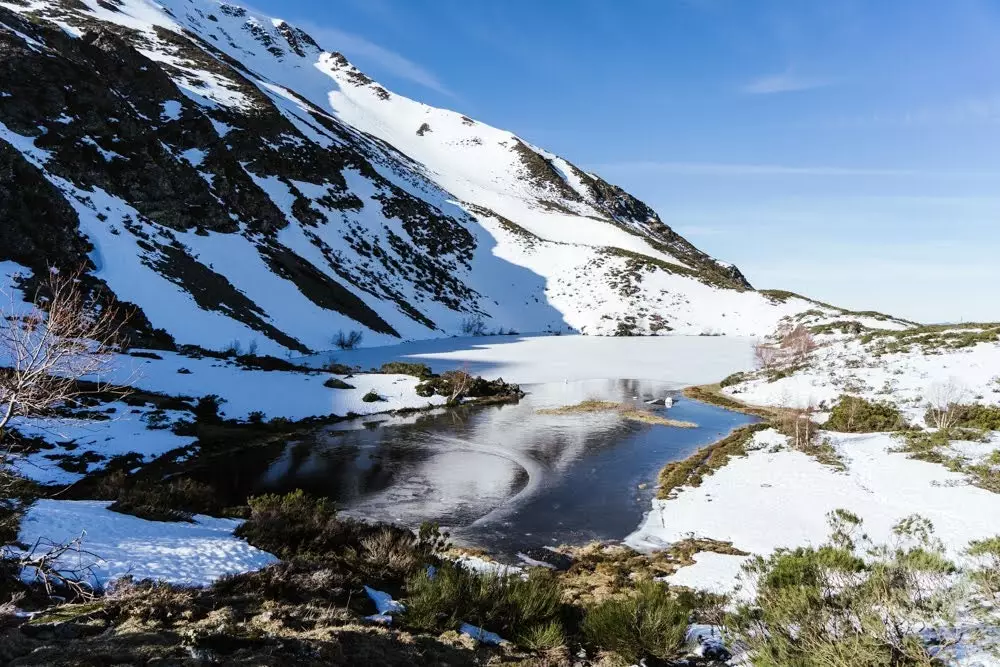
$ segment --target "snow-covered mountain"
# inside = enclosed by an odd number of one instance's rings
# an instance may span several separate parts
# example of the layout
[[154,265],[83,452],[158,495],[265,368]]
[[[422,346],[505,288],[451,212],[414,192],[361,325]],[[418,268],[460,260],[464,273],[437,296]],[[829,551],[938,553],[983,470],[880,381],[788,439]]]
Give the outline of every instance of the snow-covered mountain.
[[580,331],[587,334],[682,333],[768,334],[782,317],[811,307],[804,299],[776,299],[754,291],[738,269],[707,256],[664,224],[655,212],[623,190],[506,131],[392,93],[288,23],[214,0],[0,0],[0,259],[37,271],[47,264],[89,264],[89,273],[122,300],[139,306],[148,339],[220,348],[236,341],[269,353],[327,350],[336,331],[361,330],[367,345],[480,331]]

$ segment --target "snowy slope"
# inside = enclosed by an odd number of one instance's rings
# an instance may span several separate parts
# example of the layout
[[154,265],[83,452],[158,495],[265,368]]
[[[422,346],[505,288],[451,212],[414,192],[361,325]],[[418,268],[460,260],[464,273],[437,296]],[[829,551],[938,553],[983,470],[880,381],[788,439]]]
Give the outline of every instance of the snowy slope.
[[141,307],[144,338],[155,345],[192,344],[218,349],[235,341],[274,354],[327,350],[337,330],[365,332],[365,346],[452,335],[470,327],[535,332],[576,330],[586,334],[664,333],[766,335],[786,316],[812,307],[799,298],[779,301],[753,291],[738,269],[707,256],[664,225],[654,211],[622,190],[507,131],[393,94],[288,23],[215,0],[15,0],[0,3],[0,172],[12,174],[15,188],[0,187],[0,214],[10,222],[0,233],[0,258],[37,269],[48,263],[90,262],[92,274],[123,300]]

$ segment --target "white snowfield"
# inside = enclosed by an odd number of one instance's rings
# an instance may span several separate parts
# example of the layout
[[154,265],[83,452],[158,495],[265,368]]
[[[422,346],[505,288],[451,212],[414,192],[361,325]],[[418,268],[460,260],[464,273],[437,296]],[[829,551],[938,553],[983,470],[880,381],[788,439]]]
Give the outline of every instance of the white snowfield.
[[[754,435],[755,447],[745,458],[735,458],[696,488],[686,488],[669,500],[654,500],[653,508],[637,531],[628,537],[626,543],[640,550],[656,549],[691,536],[731,541],[735,547],[754,554],[768,555],[775,549],[824,544],[829,532],[825,514],[836,509],[848,509],[864,520],[864,530],[876,543],[891,543],[893,525],[913,513],[929,519],[952,556],[958,558],[971,540],[1000,535],[1000,495],[970,485],[962,474],[951,472],[941,465],[909,459],[905,453],[891,452],[901,444],[888,434],[857,435],[821,433],[820,438],[828,437],[846,464],[847,472],[841,472],[787,446],[786,437],[770,429]],[[703,552],[696,557],[696,564],[682,569],[670,578],[671,583],[729,593],[739,581],[740,567],[747,558]]]
[[149,521],[107,510],[108,502],[41,500],[33,505],[22,521],[19,540],[30,547],[40,539],[62,544],[81,537],[81,551],[68,551],[57,564],[68,571],[87,569],[86,581],[101,586],[128,574],[137,580],[146,579],[160,580],[175,584],[196,586],[209,584],[225,575],[255,570],[277,561],[275,557],[231,535],[240,521],[197,515],[193,523]]

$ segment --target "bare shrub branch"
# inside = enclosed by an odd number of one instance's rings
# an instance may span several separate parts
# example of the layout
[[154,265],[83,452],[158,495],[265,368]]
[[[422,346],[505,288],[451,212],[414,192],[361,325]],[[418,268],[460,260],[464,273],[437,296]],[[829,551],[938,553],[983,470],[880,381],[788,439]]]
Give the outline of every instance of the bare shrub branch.
[[958,412],[957,408],[968,396],[968,388],[954,377],[946,381],[933,383],[928,389],[927,398],[929,405],[928,415],[933,426],[940,429],[949,429],[954,425]]
[[[110,370],[114,352],[123,340],[123,330],[128,318],[114,307],[102,303],[101,293],[88,293],[81,284],[82,269],[66,274],[52,269],[37,291],[27,313],[21,313],[11,297],[10,307],[0,322],[0,433],[14,417],[43,414],[60,405],[72,404],[82,396],[101,392],[108,388],[105,377]],[[86,385],[79,383],[84,377],[93,382]]]
[[755,364],[758,368],[765,370],[769,370],[773,368],[778,364],[780,357],[780,351],[772,346],[768,345],[762,341],[756,341],[753,346],[753,352]]
[[782,338],[780,344],[781,349],[790,351],[797,359],[802,360],[811,352],[815,350],[818,346],[811,332],[804,325],[800,324],[786,334]]

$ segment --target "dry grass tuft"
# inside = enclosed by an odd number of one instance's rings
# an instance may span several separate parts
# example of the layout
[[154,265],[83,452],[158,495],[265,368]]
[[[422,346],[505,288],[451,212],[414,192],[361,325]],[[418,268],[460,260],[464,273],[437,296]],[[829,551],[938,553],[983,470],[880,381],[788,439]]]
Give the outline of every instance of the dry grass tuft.
[[617,412],[622,418],[649,424],[669,426],[677,428],[697,428],[697,424],[692,422],[669,419],[651,411],[642,409],[632,404],[592,399],[589,399],[575,405],[537,410],[539,414],[554,415],[562,415],[582,413]]

